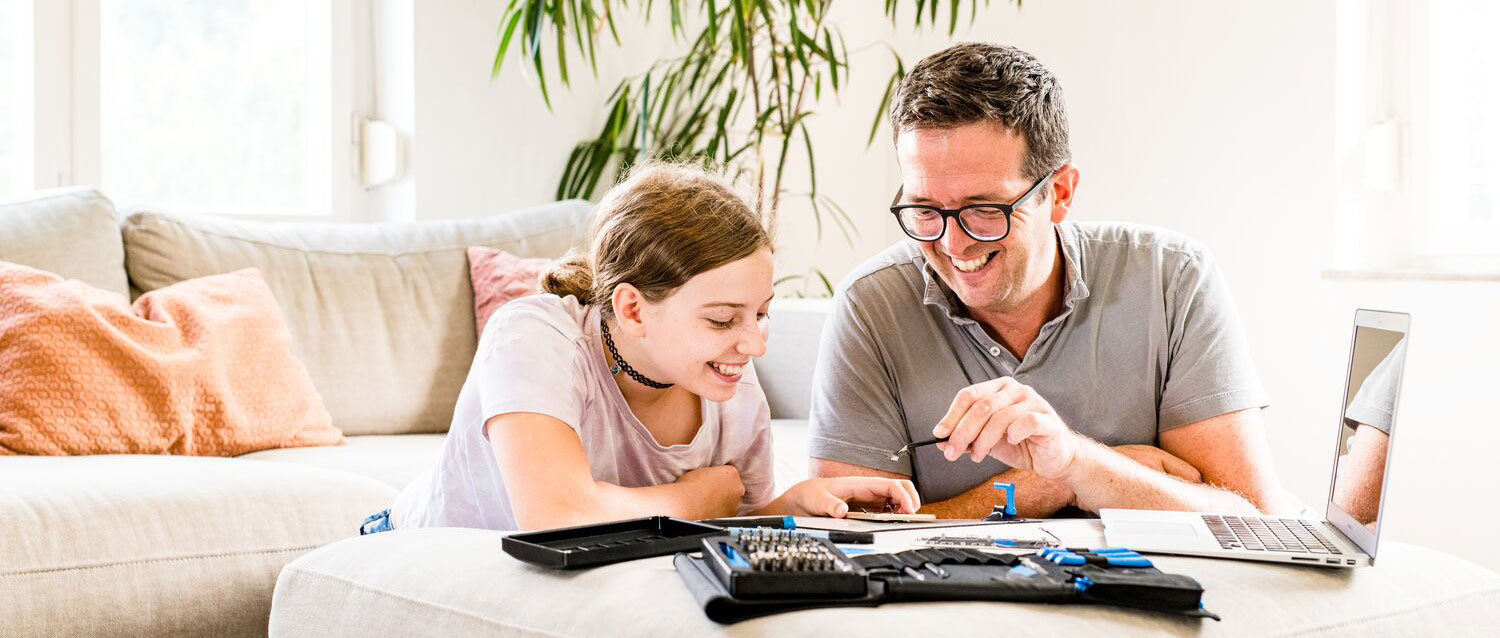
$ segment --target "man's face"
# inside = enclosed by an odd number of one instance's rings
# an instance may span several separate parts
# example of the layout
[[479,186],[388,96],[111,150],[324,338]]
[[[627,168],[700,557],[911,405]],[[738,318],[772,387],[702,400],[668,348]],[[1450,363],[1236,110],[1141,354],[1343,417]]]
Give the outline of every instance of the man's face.
[[[904,130],[897,138],[896,147],[903,180],[902,203],[923,204],[952,209],[975,203],[1012,203],[1035,183],[1021,172],[1026,149],[1025,137],[992,123],[975,123],[951,129]],[[1054,241],[1052,211],[1051,184],[1043,184],[1042,189],[1012,214],[1010,234],[1000,241],[978,242],[961,230],[956,219],[949,219],[944,234],[937,241],[917,242],[933,269],[968,308],[994,312],[1008,312],[1045,284],[1051,271]]]

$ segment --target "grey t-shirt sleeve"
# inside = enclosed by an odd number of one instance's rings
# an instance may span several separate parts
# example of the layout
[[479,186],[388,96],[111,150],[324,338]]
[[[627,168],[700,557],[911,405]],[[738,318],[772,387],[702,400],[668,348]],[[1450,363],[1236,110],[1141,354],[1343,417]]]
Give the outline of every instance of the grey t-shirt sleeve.
[[1168,366],[1158,410],[1158,433],[1235,411],[1266,407],[1269,402],[1258,378],[1228,286],[1205,249],[1183,250],[1175,275],[1168,278],[1167,299],[1168,331]]
[[896,462],[890,459],[890,452],[910,442],[897,396],[896,386],[880,344],[860,310],[857,292],[846,288],[835,295],[832,310],[824,328],[814,374],[811,400],[809,450],[810,456],[911,476],[912,470],[909,456],[902,455]]
[[1345,412],[1345,419],[1351,426],[1357,423],[1365,423],[1389,435],[1391,429],[1402,364],[1404,358],[1406,341],[1404,337],[1371,372],[1359,388]]

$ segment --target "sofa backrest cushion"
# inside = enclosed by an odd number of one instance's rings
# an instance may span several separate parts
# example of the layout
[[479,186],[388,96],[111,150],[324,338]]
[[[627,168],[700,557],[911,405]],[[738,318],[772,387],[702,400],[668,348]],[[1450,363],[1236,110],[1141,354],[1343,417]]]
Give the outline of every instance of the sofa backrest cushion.
[[808,419],[813,378],[823,328],[831,306],[830,300],[822,299],[778,298],[772,302],[768,323],[769,333],[765,355],[755,361],[756,372],[767,398],[773,419]]
[[0,260],[23,265],[56,274],[66,279],[77,279],[95,287],[125,295],[129,295],[118,216],[111,202],[93,189],[75,187],[40,191],[22,199],[0,202]]
[[490,246],[523,256],[560,256],[587,236],[592,208],[587,202],[569,201],[486,218],[437,222],[366,224],[257,223],[206,216],[179,216],[146,210],[129,213],[122,227],[130,282],[146,292],[186,279],[252,267],[259,269],[287,317],[295,354],[305,363],[333,418],[333,424],[349,435],[445,432],[477,344],[466,250],[469,246]]

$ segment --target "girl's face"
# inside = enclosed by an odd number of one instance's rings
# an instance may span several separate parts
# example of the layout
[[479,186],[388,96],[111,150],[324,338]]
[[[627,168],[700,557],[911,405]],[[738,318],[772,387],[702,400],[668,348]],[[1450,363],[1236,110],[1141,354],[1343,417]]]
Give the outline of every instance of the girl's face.
[[696,275],[660,303],[643,303],[641,311],[642,342],[663,382],[673,383],[703,398],[717,402],[726,401],[732,397],[749,361],[764,354],[766,346],[768,309],[773,293],[773,258],[770,250],[763,249],[742,259]]

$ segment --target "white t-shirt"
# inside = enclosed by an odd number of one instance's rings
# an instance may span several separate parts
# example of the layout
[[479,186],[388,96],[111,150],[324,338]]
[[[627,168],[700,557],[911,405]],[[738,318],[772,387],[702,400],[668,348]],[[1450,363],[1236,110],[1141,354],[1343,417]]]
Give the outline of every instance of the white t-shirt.
[[603,354],[598,310],[573,298],[544,294],[510,301],[488,321],[458,401],[439,465],[406,487],[391,510],[394,527],[449,526],[509,530],[517,528],[502,476],[484,426],[493,416],[517,411],[553,416],[576,431],[584,447],[593,478],[629,488],[671,483],[691,469],[730,464],[737,466],[746,489],[740,515],[762,507],[774,498],[769,407],[751,366],[747,366],[734,396],[723,404],[702,400],[702,425],[690,444],[661,446],[633,414],[610,373]]

